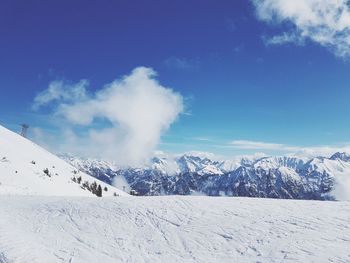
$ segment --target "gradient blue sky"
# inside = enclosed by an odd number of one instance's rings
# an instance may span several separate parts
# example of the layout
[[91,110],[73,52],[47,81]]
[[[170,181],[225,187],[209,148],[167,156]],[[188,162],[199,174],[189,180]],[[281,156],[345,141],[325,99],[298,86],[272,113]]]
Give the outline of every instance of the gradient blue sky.
[[272,151],[279,152],[278,147],[270,149],[243,147],[230,148],[230,142],[237,140],[252,141],[302,147],[345,144],[349,141],[350,127],[349,110],[350,88],[350,63],[347,56],[339,57],[331,50],[307,38],[302,44],[289,43],[276,45],[267,44],[264,37],[282,33],[291,28],[291,23],[267,23],[257,18],[255,4],[246,0],[194,0],[162,1],[158,0],[82,1],[0,1],[0,123],[17,132],[19,123],[26,122],[32,126],[55,132],[55,128],[46,121],[48,111],[33,112],[31,108],[34,97],[54,80],[67,80],[76,82],[82,79],[89,79],[91,89],[97,89],[139,66],[151,67],[157,72],[160,83],[181,93],[185,97],[186,111],[163,137],[158,148],[165,151],[180,152],[192,150],[207,151],[225,155],[243,154],[258,151]]

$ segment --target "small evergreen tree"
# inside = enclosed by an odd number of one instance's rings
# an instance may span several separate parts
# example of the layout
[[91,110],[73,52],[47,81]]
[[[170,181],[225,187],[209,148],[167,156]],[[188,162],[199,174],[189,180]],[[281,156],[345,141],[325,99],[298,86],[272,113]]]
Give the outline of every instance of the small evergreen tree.
[[96,194],[98,197],[102,197],[102,189],[101,185],[98,185],[97,189]]
[[88,181],[84,181],[82,185],[82,187],[90,191],[89,181],[88,183]]
[[97,195],[97,184],[98,183],[94,182],[90,185],[91,192],[96,195]]
[[50,173],[48,168],[46,168],[43,170],[44,174],[45,174],[50,177],[51,177]]

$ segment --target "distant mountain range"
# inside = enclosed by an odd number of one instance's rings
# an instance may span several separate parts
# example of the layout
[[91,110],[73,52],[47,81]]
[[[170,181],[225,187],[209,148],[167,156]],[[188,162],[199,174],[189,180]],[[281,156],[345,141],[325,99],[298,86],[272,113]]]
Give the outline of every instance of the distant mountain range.
[[[122,179],[125,185],[124,189],[131,189],[142,195],[199,195],[222,196],[238,196],[299,199],[329,200],[335,198],[334,193],[338,177],[350,176],[350,155],[343,153],[336,153],[330,157],[320,157],[309,159],[304,159],[293,157],[276,157],[244,158],[233,161],[219,161],[204,157],[187,154],[174,158],[154,157],[149,165],[132,168],[120,168],[115,164],[99,160],[79,158],[67,155],[60,156],[76,168],[96,178],[111,185],[115,180]],[[119,188],[123,186],[119,184]]]
[[[140,195],[199,195],[222,196],[240,196],[322,200],[337,199],[341,187],[345,185],[342,181],[350,182],[350,155],[338,152],[329,157],[318,157],[310,159],[283,156],[279,157],[259,157],[243,158],[232,160],[218,160],[214,157],[194,153],[173,157],[154,157],[149,164],[139,167],[122,168],[115,164],[106,161],[87,159],[66,155],[60,155],[61,159],[28,140],[0,126],[0,194],[45,195],[73,195],[81,196],[93,194],[99,196],[120,195],[131,191]],[[115,185],[119,190],[115,188],[109,185]]]

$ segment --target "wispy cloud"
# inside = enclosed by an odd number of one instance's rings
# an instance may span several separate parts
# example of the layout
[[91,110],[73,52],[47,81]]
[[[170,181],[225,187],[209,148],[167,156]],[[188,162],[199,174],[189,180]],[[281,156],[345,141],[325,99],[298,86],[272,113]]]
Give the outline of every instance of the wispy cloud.
[[289,30],[279,35],[265,38],[266,44],[279,44],[290,43],[303,44],[304,40],[308,39],[322,46],[327,48],[339,57],[346,58],[350,58],[350,9],[348,0],[333,0],[335,1],[325,0],[251,0],[256,8],[257,18],[272,25],[288,25]]
[[287,33],[288,32],[283,32],[282,34],[270,37],[263,36],[262,38],[266,46],[275,45],[279,45],[291,43],[298,45],[304,45],[305,42],[303,38],[299,35],[295,33],[291,32]]
[[233,32],[237,30],[237,25],[234,19],[230,18],[228,18],[225,20],[227,29],[231,32]]
[[295,151],[299,150],[299,148],[282,144],[272,143],[263,142],[259,141],[239,140],[234,140],[228,144],[234,148],[240,149],[257,150],[269,150],[288,151]]
[[269,152],[269,151],[281,154],[296,155],[294,156],[304,157],[327,156],[334,154],[336,152],[346,152],[350,153],[350,143],[345,143],[337,145],[331,145],[309,146],[308,147],[302,146],[295,146],[277,143],[265,142],[260,141],[240,140],[235,140],[228,143],[227,146],[228,147],[241,150],[245,150],[264,151]]
[[205,142],[209,142],[212,141],[210,138],[206,137],[194,137],[193,140]]
[[47,89],[38,94],[34,99],[32,107],[34,110],[38,110],[39,108],[47,105],[54,101],[71,102],[85,99],[87,95],[86,92],[86,88],[89,84],[89,82],[83,79],[76,83],[70,83],[62,80],[52,81]]
[[197,69],[199,66],[199,61],[194,59],[190,59],[182,57],[177,57],[173,56],[168,58],[164,61],[165,66],[169,68],[184,70]]

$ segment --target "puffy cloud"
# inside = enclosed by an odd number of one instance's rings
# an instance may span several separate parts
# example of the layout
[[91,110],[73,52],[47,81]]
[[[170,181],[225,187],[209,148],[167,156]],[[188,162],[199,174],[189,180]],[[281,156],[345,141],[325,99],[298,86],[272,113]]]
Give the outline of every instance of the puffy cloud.
[[332,190],[332,194],[336,197],[337,200],[346,201],[350,201],[350,178],[349,174],[338,174],[336,177],[335,186],[333,192]]
[[[62,136],[62,144],[68,146],[65,151],[73,153],[98,157],[113,160],[122,165],[137,165],[146,161],[153,153],[160,141],[162,135],[177,118],[183,110],[183,97],[171,89],[161,86],[155,78],[156,72],[149,68],[141,67],[133,69],[132,73],[105,86],[94,94],[88,97],[84,91],[84,96],[78,96],[67,99],[63,96],[51,96],[51,100],[57,100],[58,104],[53,115],[64,119],[68,125],[69,136]],[[54,94],[65,94],[72,92],[62,86]],[[85,136],[74,131],[81,126],[86,128]],[[50,87],[40,94],[51,94]],[[96,125],[100,121],[105,123],[102,125]]]
[[257,18],[271,24],[281,25],[282,24],[291,25],[291,29],[287,32],[285,32],[280,35],[269,38],[265,38],[267,44],[280,44],[293,42],[301,45],[306,38],[329,49],[338,57],[346,58],[350,57],[350,9],[348,0],[251,0],[256,8]]

